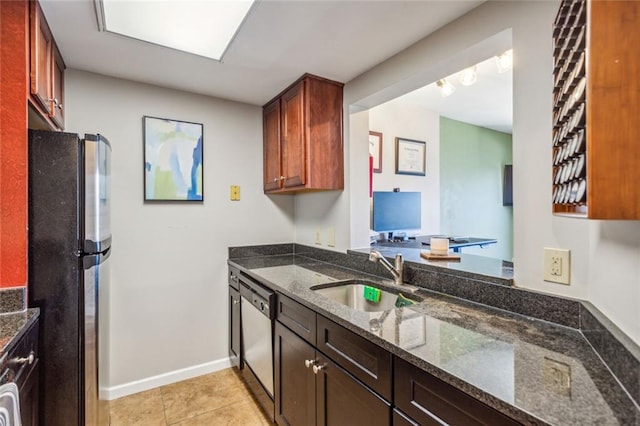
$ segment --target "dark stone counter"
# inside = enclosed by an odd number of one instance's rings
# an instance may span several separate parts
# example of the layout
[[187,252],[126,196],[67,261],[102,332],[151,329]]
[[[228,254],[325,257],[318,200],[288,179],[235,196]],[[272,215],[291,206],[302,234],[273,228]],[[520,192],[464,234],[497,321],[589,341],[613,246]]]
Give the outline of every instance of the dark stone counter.
[[[578,322],[574,328],[473,302],[424,288],[397,287],[391,281],[319,260],[318,256],[337,257],[343,266],[349,262],[359,263],[362,253],[346,260],[343,254],[320,254],[314,258],[301,254],[297,244],[295,254],[279,254],[275,245],[268,250],[275,255],[252,257],[231,256],[229,263],[275,290],[292,298],[350,330],[385,348],[395,355],[417,366],[502,412],[525,424],[580,425],[590,424],[609,425],[623,424],[640,425],[640,411],[580,331]],[[317,285],[357,278],[366,278],[420,300],[416,305],[379,312],[356,311],[315,293],[311,288]],[[500,285],[488,284],[512,292],[519,290]],[[544,305],[547,296],[541,295],[539,304]],[[580,310],[579,302],[572,301],[576,306],[578,318]],[[533,299],[537,293],[525,292]]]

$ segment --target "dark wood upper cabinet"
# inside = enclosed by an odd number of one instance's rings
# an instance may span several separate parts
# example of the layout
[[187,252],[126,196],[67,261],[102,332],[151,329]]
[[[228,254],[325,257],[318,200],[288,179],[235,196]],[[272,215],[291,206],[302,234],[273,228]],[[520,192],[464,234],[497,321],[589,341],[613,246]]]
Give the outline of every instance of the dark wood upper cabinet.
[[264,106],[263,113],[264,139],[264,193],[292,193],[323,190],[338,190],[344,188],[344,173],[342,96],[343,84],[308,74],[305,74],[278,96]]
[[46,127],[55,130],[64,130],[64,75],[65,65],[40,6],[37,1],[30,1],[30,73],[29,77],[30,85],[29,105],[37,114]]
[[553,182],[552,195],[553,213],[595,219],[640,220],[640,191],[637,184],[640,180],[640,106],[638,70],[640,66],[638,47],[640,43],[640,27],[636,19],[640,14],[640,3],[631,1],[613,1],[563,0],[553,26],[554,55],[553,130]]
[[52,103],[52,108],[50,111],[50,116],[52,120],[59,129],[64,129],[64,106],[63,102],[64,98],[64,73],[65,67],[60,53],[54,42],[53,49],[53,56],[51,78],[52,99],[54,100]]
[[281,137],[280,120],[280,100],[277,99],[264,107],[263,112],[264,155],[264,191],[266,192],[280,189],[280,141]]

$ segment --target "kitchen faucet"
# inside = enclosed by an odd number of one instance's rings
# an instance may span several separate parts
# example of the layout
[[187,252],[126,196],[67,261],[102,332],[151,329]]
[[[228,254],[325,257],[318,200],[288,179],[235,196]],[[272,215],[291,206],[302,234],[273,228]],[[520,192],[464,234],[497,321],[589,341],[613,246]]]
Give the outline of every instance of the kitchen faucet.
[[369,253],[369,260],[373,262],[379,262],[393,275],[395,283],[399,285],[403,285],[403,259],[402,254],[398,253],[395,258],[395,267],[378,251],[374,250]]

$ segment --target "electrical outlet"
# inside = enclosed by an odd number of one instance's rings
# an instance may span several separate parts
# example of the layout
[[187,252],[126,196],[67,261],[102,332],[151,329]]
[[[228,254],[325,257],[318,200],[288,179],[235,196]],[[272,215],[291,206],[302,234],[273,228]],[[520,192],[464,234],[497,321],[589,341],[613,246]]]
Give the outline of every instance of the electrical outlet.
[[322,236],[321,231],[322,230],[318,229],[316,230],[315,243],[315,244],[320,245],[322,245]]
[[327,245],[330,247],[335,247],[335,230],[333,227],[329,227],[327,231]]
[[544,280],[546,281],[569,285],[570,283],[570,251],[565,249],[544,248]]

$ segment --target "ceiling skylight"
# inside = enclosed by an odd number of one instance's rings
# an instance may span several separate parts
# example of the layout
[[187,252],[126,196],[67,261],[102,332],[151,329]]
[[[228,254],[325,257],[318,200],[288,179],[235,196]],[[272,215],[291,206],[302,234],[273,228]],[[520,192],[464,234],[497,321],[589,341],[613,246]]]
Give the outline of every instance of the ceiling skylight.
[[95,0],[99,23],[102,30],[202,56],[220,61],[255,0],[108,0]]

